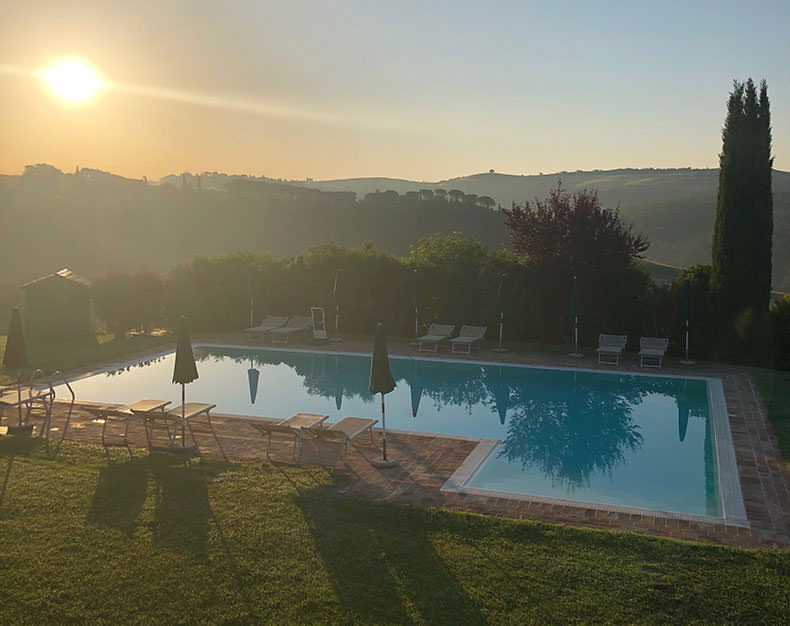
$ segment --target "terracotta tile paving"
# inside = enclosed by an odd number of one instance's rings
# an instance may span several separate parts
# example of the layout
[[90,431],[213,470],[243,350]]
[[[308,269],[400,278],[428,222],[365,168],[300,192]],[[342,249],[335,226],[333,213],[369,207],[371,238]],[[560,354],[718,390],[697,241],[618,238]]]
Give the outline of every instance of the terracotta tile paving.
[[[630,512],[611,511],[567,503],[556,503],[440,491],[441,487],[477,445],[477,441],[425,434],[389,433],[388,451],[400,464],[393,468],[376,468],[369,461],[380,457],[380,434],[376,432],[374,443],[366,435],[359,438],[337,467],[349,477],[335,488],[339,494],[486,514],[600,528],[620,529],[684,539],[765,548],[790,547],[790,473],[781,457],[765,416],[764,406],[745,368],[700,362],[690,370],[668,359],[662,373],[717,377],[722,379],[749,528]],[[212,418],[213,430],[202,421],[195,426],[195,436],[201,455],[236,460],[265,460],[263,440],[247,419],[218,415]],[[57,402],[52,412],[50,439],[56,441],[65,435],[69,441],[100,443],[102,425],[79,405],[75,405],[67,424],[68,404]],[[503,354],[484,350],[471,356],[455,355],[451,358],[595,369],[613,371],[612,366],[598,366],[593,355],[581,360],[558,354],[515,352]],[[128,440],[130,454],[147,444],[145,430],[137,420],[132,420]],[[331,344],[327,349],[348,352],[370,353],[370,342],[345,340],[340,344]],[[244,340],[239,333],[199,338],[199,342],[244,345]],[[271,449],[276,463],[288,463],[292,444],[277,440]],[[626,355],[616,371],[640,371],[635,357]],[[415,354],[415,348],[406,343],[391,342],[391,354]],[[36,435],[42,435],[43,418],[35,415],[30,418],[36,425]],[[447,352],[438,354],[438,358],[450,358]]]

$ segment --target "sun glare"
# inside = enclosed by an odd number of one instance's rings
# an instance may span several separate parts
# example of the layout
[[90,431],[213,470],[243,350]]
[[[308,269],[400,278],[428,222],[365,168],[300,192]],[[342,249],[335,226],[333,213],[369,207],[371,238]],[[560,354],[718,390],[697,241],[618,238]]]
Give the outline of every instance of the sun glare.
[[57,63],[42,73],[43,77],[55,94],[66,101],[77,103],[90,99],[103,85],[101,78],[88,66],[83,62],[77,59],[67,59]]

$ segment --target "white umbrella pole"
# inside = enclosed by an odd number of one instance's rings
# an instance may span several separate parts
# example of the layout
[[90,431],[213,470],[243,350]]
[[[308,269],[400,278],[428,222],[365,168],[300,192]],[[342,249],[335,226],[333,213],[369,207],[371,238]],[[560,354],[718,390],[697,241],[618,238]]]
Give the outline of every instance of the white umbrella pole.
[[339,304],[336,304],[336,308],[335,329],[335,337],[339,337],[339,325],[340,309]]
[[418,307],[414,308],[415,319],[414,317],[415,329],[415,337],[419,337],[418,324]]
[[19,426],[22,426],[22,420],[21,397],[21,370],[17,369],[17,378],[18,400],[18,422]]
[[500,319],[499,340],[499,347],[501,350],[502,346],[503,332],[503,326],[504,314],[503,310],[500,314]]
[[182,439],[181,443],[182,447],[185,446],[185,405],[185,385],[186,384],[182,383]]
[[251,298],[250,301],[250,319],[249,319],[251,329],[254,325],[254,302]]
[[384,393],[381,393],[381,402],[382,424],[382,440],[383,460],[387,462],[386,439],[386,431],[385,414],[385,410]]
[[574,340],[575,342],[575,350],[578,354],[578,316],[575,316]]

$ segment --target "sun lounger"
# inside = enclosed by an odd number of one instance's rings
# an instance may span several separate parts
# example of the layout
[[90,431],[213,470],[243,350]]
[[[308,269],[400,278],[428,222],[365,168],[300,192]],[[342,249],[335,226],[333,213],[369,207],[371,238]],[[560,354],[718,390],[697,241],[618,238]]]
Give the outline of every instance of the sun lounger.
[[185,441],[177,442],[178,429],[184,426],[188,427],[196,446],[197,444],[192,424],[202,415],[206,418],[209,428],[213,431],[213,427],[211,423],[210,412],[217,405],[208,403],[188,402],[183,405],[183,419],[182,415],[182,405],[180,404],[166,411],[132,409],[133,413],[143,419],[146,426],[146,433],[148,437],[149,448],[154,448],[152,437],[157,430],[163,430],[167,433],[169,449],[185,448]]
[[[437,352],[439,343],[450,338],[455,329],[455,325],[441,324],[434,323],[430,325],[426,335],[417,338],[419,346],[418,351],[430,351]],[[424,345],[428,346],[424,350]],[[429,349],[432,345],[432,350]]]
[[124,430],[122,435],[113,435],[121,437],[122,441],[120,445],[128,445],[127,437],[128,439],[129,419],[139,416],[134,411],[146,412],[144,411],[163,412],[165,407],[171,402],[167,401],[148,399],[142,399],[132,403],[118,407],[85,407],[85,410],[94,415],[96,419],[103,420],[101,439],[102,445],[111,445],[105,441],[106,432],[108,424],[115,422],[124,424]]
[[272,343],[288,343],[289,338],[292,334],[300,332],[307,333],[310,329],[312,324],[312,320],[310,316],[299,316],[293,315],[284,326],[275,329],[271,331]]
[[346,450],[354,440],[365,432],[369,432],[372,444],[374,442],[372,428],[378,421],[377,419],[346,417],[326,428],[302,428],[303,439],[297,457],[297,462],[324,465],[328,465],[335,468],[344,455]]
[[650,367],[661,368],[663,358],[668,347],[669,339],[665,338],[640,337],[640,367]]
[[270,458],[270,451],[273,435],[280,435],[293,440],[293,445],[292,460],[296,459],[299,444],[303,428],[317,427],[327,419],[329,415],[300,413],[275,423],[262,421],[251,423],[252,427],[259,431],[262,437],[267,438],[267,444],[265,453],[267,458]]
[[599,364],[608,364],[619,365],[619,357],[627,343],[627,336],[623,335],[617,335],[599,334],[599,344],[597,350]]
[[477,342],[481,342],[485,335],[487,328],[485,327],[471,326],[463,325],[458,336],[450,340],[452,353],[463,353],[470,354],[473,344]]
[[266,334],[285,325],[288,320],[288,316],[283,316],[269,315],[257,326],[245,329],[246,337],[250,339],[258,337],[262,341]]

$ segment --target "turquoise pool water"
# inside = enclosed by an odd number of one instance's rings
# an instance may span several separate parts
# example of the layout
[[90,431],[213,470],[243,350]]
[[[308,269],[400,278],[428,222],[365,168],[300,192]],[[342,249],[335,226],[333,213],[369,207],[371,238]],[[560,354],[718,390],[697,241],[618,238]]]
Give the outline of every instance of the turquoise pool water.
[[[398,386],[387,398],[387,428],[499,440],[495,447],[464,485],[472,488],[717,517],[722,515],[716,456],[706,380],[456,362],[391,357],[391,367]],[[370,361],[368,356],[262,349],[196,347],[200,378],[187,386],[187,400],[217,403],[215,412],[262,417],[286,417],[296,412],[328,413],[332,422],[343,416],[380,417],[378,403],[367,390]],[[180,401],[180,387],[171,383],[174,354],[72,382],[78,399],[106,402],[130,402],[145,396]]]

